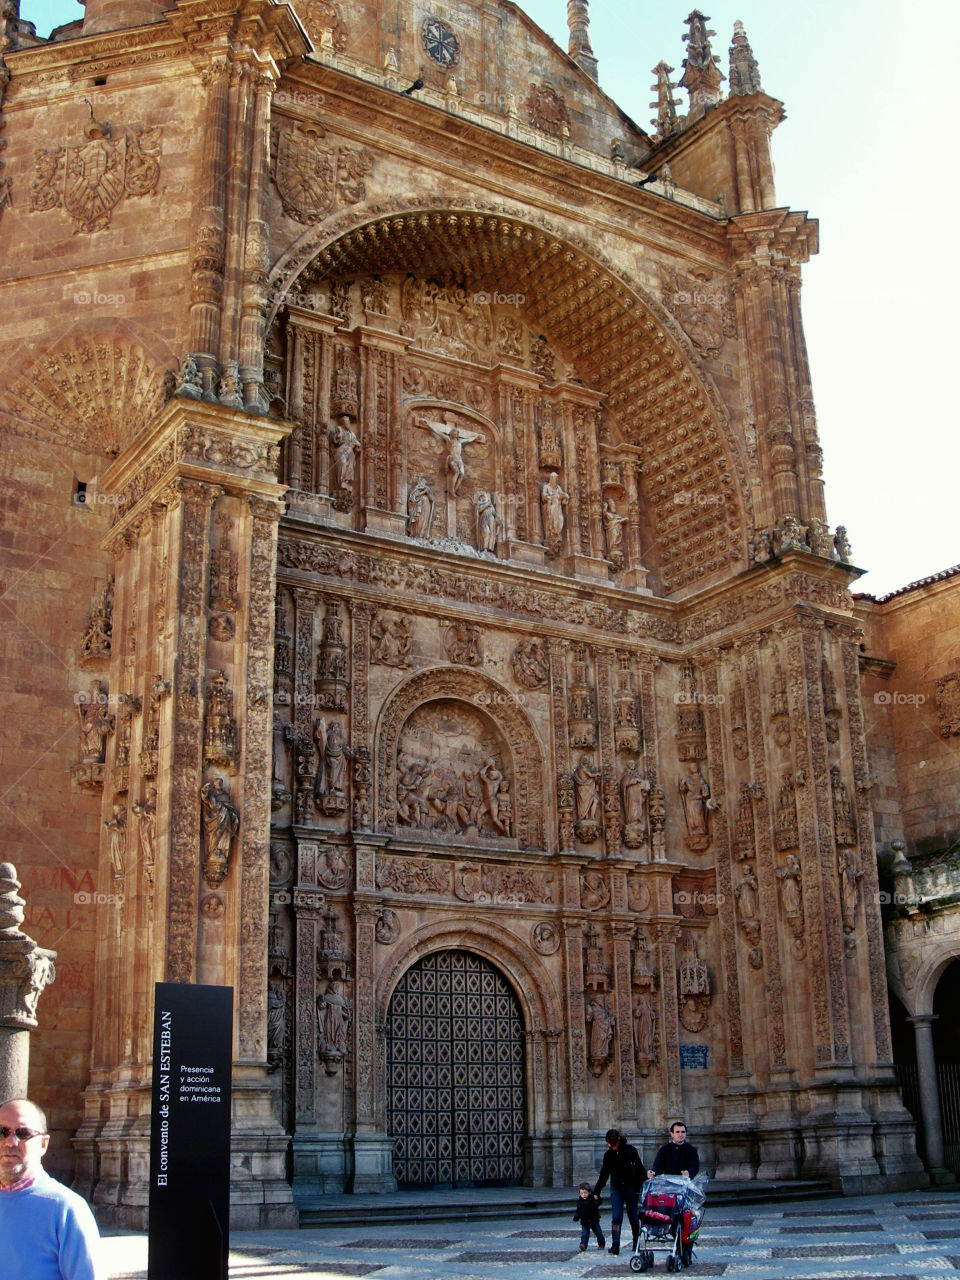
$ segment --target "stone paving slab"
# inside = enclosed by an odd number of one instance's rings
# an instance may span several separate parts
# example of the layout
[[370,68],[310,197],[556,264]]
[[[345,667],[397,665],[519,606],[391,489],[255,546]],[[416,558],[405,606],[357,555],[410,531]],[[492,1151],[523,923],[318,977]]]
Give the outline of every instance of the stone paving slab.
[[[234,1232],[231,1238],[230,1280],[335,1280],[342,1276],[372,1277],[381,1280],[630,1280],[629,1249],[617,1257],[598,1251],[592,1238],[588,1253],[578,1253],[579,1232],[566,1197],[552,1210],[519,1229],[515,1218],[423,1224],[378,1224],[374,1213],[366,1230],[353,1225],[321,1230]],[[960,1195],[917,1192],[894,1201],[882,1196],[806,1202],[801,1210],[784,1204],[723,1207],[722,1215],[711,1219],[709,1202],[690,1277],[724,1276],[725,1280],[947,1280],[960,1277]],[[147,1236],[115,1233],[104,1237],[108,1280],[146,1280]],[[667,1271],[662,1251],[649,1275],[657,1279]],[[601,1222],[609,1241],[609,1207],[604,1205]]]

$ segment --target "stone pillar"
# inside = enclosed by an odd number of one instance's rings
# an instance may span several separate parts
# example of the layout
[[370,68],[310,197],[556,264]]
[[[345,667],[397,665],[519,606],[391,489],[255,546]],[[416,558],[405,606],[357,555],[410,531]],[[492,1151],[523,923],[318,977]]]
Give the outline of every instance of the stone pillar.
[[55,978],[54,963],[57,952],[40,947],[19,928],[23,922],[25,901],[19,895],[20,884],[13,864],[6,862],[0,864],[0,1100],[28,1096],[29,1061],[29,1035],[37,1026],[37,1004],[43,989]]
[[907,1018],[914,1026],[922,1118],[926,1149],[926,1163],[933,1183],[947,1183],[955,1180],[952,1174],[943,1164],[943,1139],[942,1122],[932,1030],[932,1025],[938,1015],[923,1014]]
[[[236,987],[231,1220],[235,1226],[285,1226],[297,1221],[285,1170],[289,1139],[273,1116],[275,1086],[268,1073],[266,1035],[269,808],[272,722],[269,713],[275,582],[279,446],[292,424],[175,396],[103,475],[103,491],[120,496],[118,519],[106,542],[118,558],[116,601],[122,619],[134,598],[151,598],[156,556],[120,554],[148,518],[160,557],[165,626],[138,634],[138,687],[145,720],[143,749],[124,764],[126,788],[154,818],[151,876],[128,873],[127,891],[155,893],[152,930],[123,929],[97,959],[95,1018],[109,1020],[113,965],[128,994],[133,973],[148,992],[154,980],[215,982]],[[76,1142],[92,1197],[106,1222],[142,1227],[148,1176],[149,1077],[140,1035],[105,1039],[86,1092],[86,1116]],[[230,808],[229,839],[213,843],[201,819],[201,804]],[[113,655],[114,670],[125,670],[128,628]],[[118,791],[117,760],[108,761],[105,790]]]

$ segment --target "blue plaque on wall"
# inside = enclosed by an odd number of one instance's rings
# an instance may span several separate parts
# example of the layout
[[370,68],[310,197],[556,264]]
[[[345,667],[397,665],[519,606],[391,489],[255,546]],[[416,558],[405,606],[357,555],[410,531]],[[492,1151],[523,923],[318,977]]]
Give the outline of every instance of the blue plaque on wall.
[[680,1045],[680,1064],[681,1070],[698,1069],[707,1069],[709,1060],[709,1046],[697,1044]]
[[155,994],[148,1242],[148,1280],[228,1280],[233,988],[209,985],[156,983]]

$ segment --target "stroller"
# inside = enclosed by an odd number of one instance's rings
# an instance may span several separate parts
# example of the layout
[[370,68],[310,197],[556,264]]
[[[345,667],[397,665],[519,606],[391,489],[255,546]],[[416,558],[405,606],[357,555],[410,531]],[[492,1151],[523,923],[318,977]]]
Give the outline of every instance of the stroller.
[[667,1252],[667,1270],[678,1272],[692,1264],[694,1244],[701,1225],[706,1194],[702,1186],[703,1174],[694,1180],[672,1175],[657,1175],[643,1184],[639,1213],[640,1230],[636,1247],[629,1264],[632,1271],[643,1272],[653,1266],[656,1251]]

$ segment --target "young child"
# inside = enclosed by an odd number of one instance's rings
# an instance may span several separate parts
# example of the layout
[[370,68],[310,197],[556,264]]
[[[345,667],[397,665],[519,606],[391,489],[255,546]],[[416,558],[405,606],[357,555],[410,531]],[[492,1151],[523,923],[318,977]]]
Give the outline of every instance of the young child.
[[590,1183],[582,1182],[579,1186],[579,1195],[574,1220],[581,1224],[581,1237],[578,1251],[587,1251],[590,1232],[592,1229],[596,1236],[598,1248],[604,1250],[605,1242],[600,1223],[600,1210],[599,1197],[594,1197]]

